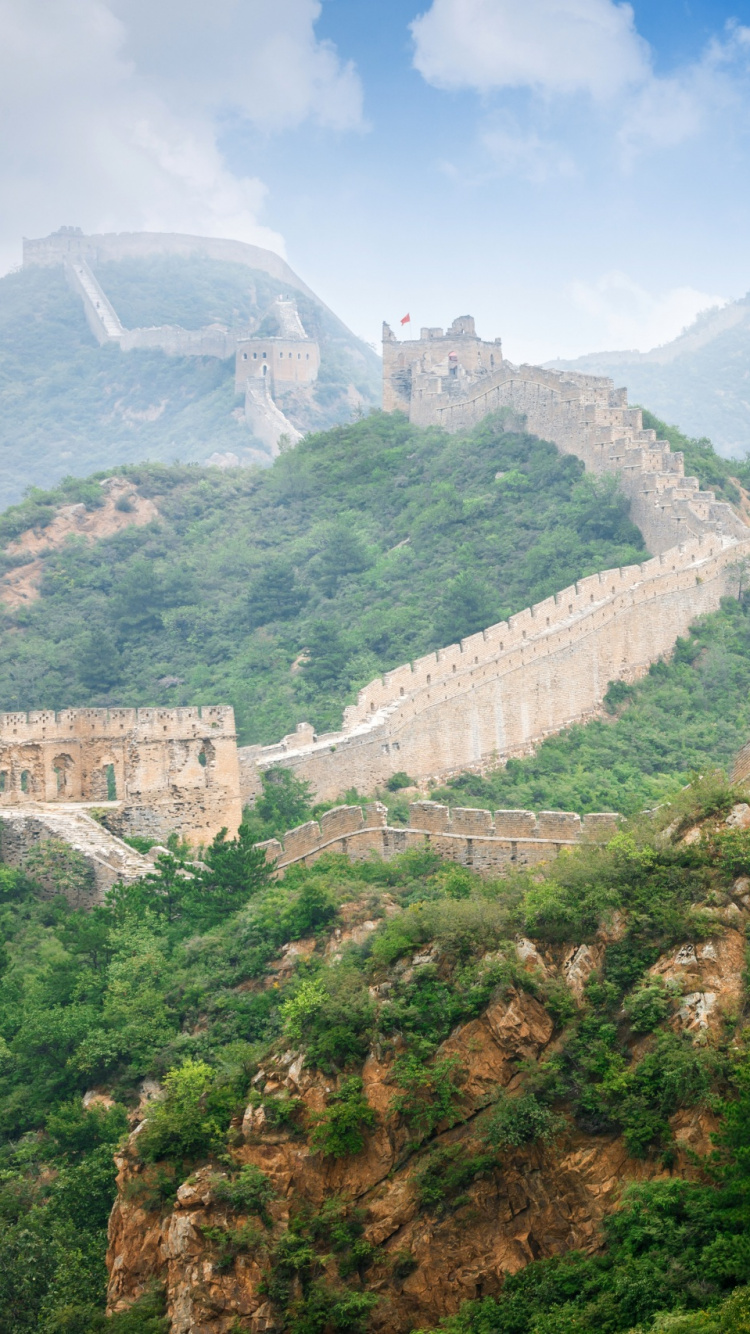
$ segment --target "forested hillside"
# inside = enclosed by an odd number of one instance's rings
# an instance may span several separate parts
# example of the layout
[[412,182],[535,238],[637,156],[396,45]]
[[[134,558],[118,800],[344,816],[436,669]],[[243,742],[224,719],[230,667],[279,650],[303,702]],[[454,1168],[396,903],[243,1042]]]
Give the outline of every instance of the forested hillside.
[[[243,833],[235,844],[218,841],[186,879],[173,859],[88,914],[42,896],[32,877],[0,867],[0,1334],[165,1334],[168,1327],[219,1331],[274,1330],[281,1334],[405,1334],[457,1311],[443,1328],[454,1334],[617,1334],[633,1329],[699,1334],[740,1334],[747,1329],[749,1074],[744,938],[750,833],[735,822],[747,794],[711,777],[652,820],[636,822],[605,849],[581,848],[541,872],[488,881],[419,849],[387,864],[328,857],[272,885]],[[117,1198],[111,1225],[113,1299],[131,1309],[104,1322],[106,1221]],[[61,884],[75,884],[76,854],[52,847]],[[716,1004],[703,1021],[695,998],[711,988]],[[119,1145],[121,1178],[116,1192],[113,1154]]]
[[[48,486],[69,473],[81,477],[96,469],[145,460],[203,462],[215,452],[232,451],[244,462],[264,461],[263,451],[240,416],[243,405],[234,395],[234,358],[171,357],[160,351],[122,351],[116,346],[99,347],[88,327],[80,298],[68,286],[62,268],[27,268],[0,278],[0,505],[18,501],[29,484]],[[172,323],[192,330],[216,321],[230,328],[261,320],[275,295],[295,295],[307,331],[321,343],[322,361],[306,428],[320,428],[351,419],[357,404],[367,406],[380,402],[379,358],[320,303],[262,272],[237,264],[198,257],[159,256],[105,263],[96,273],[126,328]]]
[[[0,663],[0,698],[5,709],[58,708],[71,705],[232,703],[243,742],[272,742],[306,718],[322,730],[340,725],[343,705],[375,674],[491,624],[591,572],[644,559],[643,539],[628,519],[627,503],[614,484],[584,477],[582,464],[553,446],[504,427],[502,418],[488,419],[467,437],[414,428],[401,416],[375,413],[358,423],[307,438],[266,470],[144,466],[125,470],[140,494],[154,499],[160,520],[91,544],[72,539],[45,558],[40,599],[4,613]],[[54,493],[36,495],[0,519],[0,536],[7,541],[31,524],[45,525],[61,504],[100,502],[101,487],[71,482]]]

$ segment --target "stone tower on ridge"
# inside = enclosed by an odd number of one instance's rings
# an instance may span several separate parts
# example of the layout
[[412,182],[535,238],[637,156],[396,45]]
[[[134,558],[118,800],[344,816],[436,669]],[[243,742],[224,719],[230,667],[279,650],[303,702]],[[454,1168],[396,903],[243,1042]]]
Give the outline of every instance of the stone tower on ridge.
[[474,317],[467,315],[456,318],[445,334],[442,328],[422,327],[419,339],[399,341],[387,323],[383,323],[383,411],[403,410],[416,424],[427,425],[434,421],[434,404],[436,396],[443,396],[442,401],[463,398],[502,364],[502,347],[501,338],[486,343],[476,334]]

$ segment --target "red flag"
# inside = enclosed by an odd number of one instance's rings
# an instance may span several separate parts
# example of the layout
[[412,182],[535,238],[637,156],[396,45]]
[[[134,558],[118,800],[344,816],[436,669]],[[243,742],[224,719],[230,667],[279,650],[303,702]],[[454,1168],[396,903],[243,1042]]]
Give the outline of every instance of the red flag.
[[400,321],[402,326],[410,322],[410,315],[408,312]]

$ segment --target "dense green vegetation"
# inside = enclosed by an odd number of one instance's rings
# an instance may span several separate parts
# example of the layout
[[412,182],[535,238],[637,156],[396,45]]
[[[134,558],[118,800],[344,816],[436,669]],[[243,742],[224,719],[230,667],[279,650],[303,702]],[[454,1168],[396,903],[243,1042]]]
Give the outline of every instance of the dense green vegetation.
[[[267,471],[142,467],[127,472],[142,493],[155,498],[161,521],[91,545],[73,541],[47,559],[42,600],[3,618],[3,646],[0,650],[0,696],[6,709],[101,704],[179,704],[227,701],[234,705],[242,742],[273,742],[306,717],[321,730],[340,725],[343,704],[375,674],[492,623],[590,572],[644,558],[642,539],[627,517],[627,504],[612,484],[585,478],[580,462],[535,439],[503,429],[503,419],[487,419],[466,438],[412,427],[402,416],[375,413],[354,425],[309,437]],[[3,517],[9,535],[30,518],[71,495],[65,493],[36,494]]]
[[[145,1077],[161,1079],[164,1091],[137,1143],[145,1167],[131,1186],[144,1208],[168,1207],[179,1184],[199,1163],[215,1164],[217,1199],[247,1221],[205,1230],[221,1271],[248,1249],[267,1256],[267,1292],[287,1333],[363,1328],[376,1296],[366,1288],[369,1271],[407,1274],[413,1263],[408,1252],[391,1256],[362,1240],[363,1212],[334,1194],[319,1211],[294,1206],[288,1226],[273,1225],[274,1187],[262,1171],[232,1159],[232,1118],[250,1103],[333,1159],[351,1157],[366,1145],[375,1117],[362,1092],[361,1066],[372,1044],[393,1064],[391,1113],[407,1127],[420,1209],[439,1218],[469,1206],[473,1184],[534,1141],[553,1142],[571,1118],[589,1134],[623,1133],[633,1156],[674,1162],[671,1114],[706,1101],[724,1114],[715,1154],[694,1184],[672,1179],[638,1187],[608,1223],[606,1253],[537,1263],[509,1282],[501,1299],[472,1306],[448,1327],[457,1331],[625,1330],[665,1310],[710,1308],[720,1322],[725,1293],[750,1278],[746,1249],[750,1075],[743,1015],[731,1018],[718,1048],[694,1043],[668,1027],[677,997],[667,990],[656,996],[645,970],[671,945],[712,935],[718,928],[700,905],[717,902],[735,874],[750,872],[750,834],[711,826],[702,842],[676,846],[658,833],[667,820],[683,830],[698,817],[724,815],[739,794],[711,777],[650,824],[634,825],[605,849],[585,848],[557,862],[546,876],[487,881],[418,850],[387,864],[328,858],[270,885],[244,830],[234,844],[220,839],[208,853],[200,884],[175,876],[171,857],[145,882],[121,889],[89,914],[71,909],[62,897],[45,901],[24,875],[2,868],[0,1009],[0,1332],[5,1333],[100,1330],[106,1219],[114,1191],[113,1153]],[[558,1035],[546,1060],[525,1070],[520,1097],[497,1094],[477,1119],[464,1097],[461,1061],[439,1049],[456,1025],[477,1016],[513,986],[531,991],[554,1018]],[[615,909],[625,913],[626,934],[608,949],[603,972],[592,976],[579,1006],[565,987],[520,968],[512,942],[519,930],[541,943],[588,940]],[[291,1043],[336,1081],[324,1112],[309,1116],[298,1098],[260,1092],[253,1074]],[[320,949],[280,973],[275,963],[282,944],[304,936],[328,936],[345,902],[380,926],[332,963]],[[157,1293],[109,1327],[119,1334],[161,1330]],[[470,1134],[446,1149],[434,1140],[438,1126],[465,1123]],[[84,1108],[80,1098],[87,1088],[106,1089],[109,1101]],[[435,957],[407,970],[395,966],[428,946]],[[270,969],[276,986],[255,985]]]
[[[243,422],[235,418],[234,359],[174,358],[158,351],[121,352],[117,347],[99,347],[87,326],[80,298],[68,287],[62,268],[28,268],[0,278],[0,460],[2,464],[1,505],[18,500],[29,485],[49,485],[66,474],[85,475],[98,468],[149,459],[204,462],[213,452],[231,450],[245,463],[265,458]],[[126,327],[170,323],[193,329],[214,321],[233,326],[260,318],[275,295],[292,293],[287,285],[241,265],[200,258],[163,257],[106,263],[97,274]],[[368,405],[379,401],[379,364],[374,352],[353,336],[326,308],[300,292],[299,307],[308,328],[321,342],[322,364],[308,426],[324,427],[351,417],[350,385],[354,386]]]

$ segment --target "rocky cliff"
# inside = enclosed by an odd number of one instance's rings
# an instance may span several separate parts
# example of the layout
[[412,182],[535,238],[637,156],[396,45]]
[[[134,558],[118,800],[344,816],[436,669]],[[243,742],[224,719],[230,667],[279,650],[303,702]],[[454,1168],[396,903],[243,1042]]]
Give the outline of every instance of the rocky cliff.
[[[260,979],[240,984],[261,996],[297,979],[306,1005],[287,1003],[285,1030],[258,1061],[244,1108],[234,1115],[226,1149],[192,1163],[157,1158],[148,1129],[170,1101],[142,1101],[119,1161],[118,1196],[110,1223],[110,1310],[125,1310],[155,1282],[164,1284],[172,1334],[355,1329],[399,1332],[433,1325],[471,1299],[497,1295],[507,1277],[534,1261],[575,1250],[593,1254],[602,1248],[602,1220],[617,1207],[627,1182],[696,1175],[718,1121],[704,1092],[644,1095],[634,1117],[622,1109],[659,1063],[705,1062],[742,1023],[746,924],[750,919],[750,878],[727,873],[726,847],[744,846],[750,809],[736,794],[702,824],[684,810],[652,842],[637,894],[625,891],[581,931],[588,884],[632,880],[636,844],[567,855],[554,875],[577,907],[579,935],[571,939],[550,907],[551,880],[524,883],[537,929],[520,935],[512,910],[500,929],[495,910],[470,917],[463,871],[453,871],[447,908],[401,902],[390,891],[369,889],[342,907],[335,931],[288,944]],[[303,1016],[316,1013],[312,991],[329,971],[342,977],[355,957],[367,972],[370,1046],[363,1063],[328,1057]],[[693,916],[651,929],[643,924],[663,898],[667,863]],[[586,1064],[585,1047],[601,1043],[605,1018],[621,1072],[610,1086]],[[428,1006],[455,1004],[465,1018],[430,1049],[424,1039]],[[326,1033],[346,1018],[328,1013]]]

